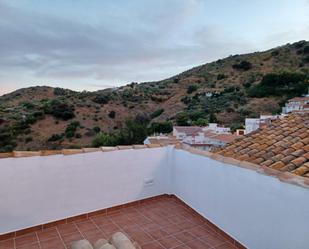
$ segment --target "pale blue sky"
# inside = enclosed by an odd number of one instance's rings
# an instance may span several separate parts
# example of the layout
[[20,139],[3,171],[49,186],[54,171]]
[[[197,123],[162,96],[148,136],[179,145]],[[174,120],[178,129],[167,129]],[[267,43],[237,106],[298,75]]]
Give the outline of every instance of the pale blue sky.
[[57,86],[79,90],[96,90],[111,86],[118,86],[135,81],[139,82],[163,79],[200,64],[208,62],[233,54],[246,53],[265,49],[301,40],[309,40],[309,0],[261,0],[257,1],[243,0],[114,0],[107,1],[100,0],[0,0],[0,94],[19,88],[35,85],[46,85]]

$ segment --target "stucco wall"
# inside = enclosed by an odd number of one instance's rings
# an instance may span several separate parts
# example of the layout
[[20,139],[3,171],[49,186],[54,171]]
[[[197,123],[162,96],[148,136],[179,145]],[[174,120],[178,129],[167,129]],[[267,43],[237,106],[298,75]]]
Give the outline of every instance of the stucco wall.
[[[249,170],[235,166],[227,165],[204,156],[193,154],[183,150],[176,150],[169,146],[160,148],[87,153],[68,156],[59,155],[43,157],[15,158],[0,159],[0,234],[84,213],[166,193],[173,193],[197,211],[247,247],[254,249],[309,249],[309,190],[301,187],[281,182],[277,179]],[[154,179],[154,185],[145,186],[144,181]]]
[[[64,218],[97,210],[165,193],[167,188],[169,173],[167,175],[168,147],[134,150],[123,150],[108,152],[101,152],[87,153],[68,156],[59,155],[43,157],[15,158],[0,159],[0,234],[33,226]],[[154,184],[150,186],[144,186],[144,179],[154,179]]]
[[173,153],[173,191],[178,197],[233,237],[249,248],[256,249],[309,249],[309,190],[301,187],[281,182],[278,179],[263,175],[256,172],[235,166],[227,165],[209,158],[193,154],[180,150],[175,150]]

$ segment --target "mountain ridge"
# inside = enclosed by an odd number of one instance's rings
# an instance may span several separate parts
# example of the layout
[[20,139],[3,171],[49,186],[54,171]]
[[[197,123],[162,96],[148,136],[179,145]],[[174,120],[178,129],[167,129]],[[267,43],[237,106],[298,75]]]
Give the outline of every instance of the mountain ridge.
[[[76,146],[90,146],[97,133],[102,132],[109,133],[119,131],[125,127],[126,120],[131,119],[146,120],[148,127],[153,123],[168,122],[187,125],[194,124],[202,124],[215,118],[219,123],[235,127],[240,125],[246,117],[254,117],[261,113],[266,114],[277,113],[285,100],[302,92],[309,74],[309,41],[300,41],[295,43],[281,46],[265,51],[231,56],[198,66],[166,79],[152,82],[132,83],[116,88],[111,88],[90,92],[86,91],[80,92],[66,89],[43,86],[25,88],[0,96],[0,141],[0,150],[7,151],[14,149],[25,150],[60,148],[67,148]],[[267,95],[272,90],[272,82],[277,82],[275,94]],[[286,82],[284,86],[280,86],[281,81]]]

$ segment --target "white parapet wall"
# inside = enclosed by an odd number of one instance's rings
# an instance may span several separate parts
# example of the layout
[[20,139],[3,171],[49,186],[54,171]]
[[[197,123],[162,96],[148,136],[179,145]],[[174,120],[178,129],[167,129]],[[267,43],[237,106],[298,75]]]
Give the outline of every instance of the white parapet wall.
[[105,152],[97,152],[69,155],[40,156],[24,158],[12,158],[0,159],[0,234],[25,228],[142,199],[162,194],[174,194],[206,218],[247,247],[254,249],[309,249],[309,189],[279,181],[279,179],[260,174],[255,171],[223,163],[202,155],[195,154],[170,146],[165,147],[134,150],[130,149]]
[[63,155],[29,157],[25,158],[14,158],[0,159],[0,234],[41,224],[122,204],[166,193],[169,184],[168,164],[168,147],[135,150],[131,149],[106,152],[97,152],[63,156]]
[[294,185],[281,182],[276,178],[260,174],[254,171],[235,166],[222,163],[207,157],[197,155],[181,150],[175,150],[173,153],[173,192],[181,199],[194,209],[244,245],[248,248],[255,249],[305,249],[309,248],[309,189]]

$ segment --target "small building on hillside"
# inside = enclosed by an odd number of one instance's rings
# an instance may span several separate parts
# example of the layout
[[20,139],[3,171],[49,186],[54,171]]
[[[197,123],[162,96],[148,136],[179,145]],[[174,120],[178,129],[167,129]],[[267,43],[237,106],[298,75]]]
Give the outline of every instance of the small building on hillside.
[[188,136],[182,141],[183,143],[192,147],[207,151],[211,151],[213,150],[224,146],[231,142],[232,142],[237,138],[238,138],[242,137],[235,134],[227,133],[223,133],[219,134],[212,131],[204,131],[195,136]]
[[282,109],[282,113],[285,114],[287,114],[292,112],[303,111],[309,111],[309,94],[303,97],[299,97],[293,98],[289,100],[288,101]]
[[245,121],[245,134],[248,134],[260,128],[264,128],[270,125],[272,121],[284,116],[280,115],[261,115],[260,118],[246,118]]
[[204,127],[194,126],[174,126],[173,129],[173,136],[174,136],[178,139],[183,139],[186,137],[191,136],[195,136],[202,132],[207,131],[212,131],[213,133],[220,134],[227,134],[231,133],[231,131],[229,127],[226,127],[220,126],[216,123],[209,123],[209,125]]
[[184,144],[193,147],[208,151],[224,146],[228,143],[241,136],[239,136],[232,134],[230,128],[228,127],[219,126],[217,123],[210,123],[209,125],[204,127],[190,126],[183,127],[181,126],[177,126],[173,127],[173,136],[180,140]]
[[203,127],[193,126],[174,126],[173,129],[173,136],[181,140],[188,136],[193,136],[198,134],[198,133],[203,131]]

